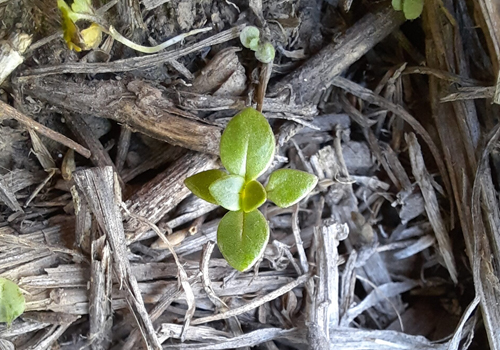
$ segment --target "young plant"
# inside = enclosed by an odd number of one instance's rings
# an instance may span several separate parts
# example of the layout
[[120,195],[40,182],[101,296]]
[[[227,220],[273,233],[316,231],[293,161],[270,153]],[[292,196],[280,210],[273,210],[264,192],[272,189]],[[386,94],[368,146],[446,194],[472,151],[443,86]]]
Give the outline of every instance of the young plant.
[[272,173],[265,188],[256,179],[269,168],[274,157],[275,141],[273,132],[265,117],[254,108],[246,108],[231,119],[222,135],[220,143],[220,158],[228,173],[221,170],[209,170],[194,175],[186,179],[184,183],[195,195],[209,202],[219,205],[230,211],[220,221],[217,233],[217,243],[222,254],[230,265],[240,271],[248,270],[261,258],[269,239],[269,227],[265,218],[258,209],[268,198],[281,208],[289,207],[304,198],[317,184],[316,176],[302,171],[287,169],[281,169]]
[[[148,47],[136,44],[123,36],[112,26],[108,25],[98,14],[94,9],[90,0],[73,0],[70,7],[65,0],[57,0],[57,6],[61,12],[62,18],[63,37],[67,44],[68,48],[77,52],[94,49],[101,43],[103,32],[108,34],[117,41],[137,51],[145,53],[155,53],[160,51],[185,39],[186,37],[211,30],[211,28],[204,28],[196,29],[184,34],[179,35],[159,45],[152,47]],[[81,30],[77,27],[77,22],[90,22],[90,26],[85,29]]]
[[275,56],[275,50],[271,43],[267,42],[261,42],[260,37],[260,32],[258,28],[251,26],[247,26],[241,31],[240,36],[240,40],[243,46],[255,52],[255,56],[260,62],[265,63],[269,63],[273,61]]
[[397,11],[403,11],[406,19],[411,20],[418,18],[422,14],[424,4],[424,0],[392,0],[392,4],[393,8]]
[[19,287],[13,282],[4,278],[0,278],[0,322],[6,322],[8,326],[19,316],[24,312],[25,308],[25,300],[23,295]]

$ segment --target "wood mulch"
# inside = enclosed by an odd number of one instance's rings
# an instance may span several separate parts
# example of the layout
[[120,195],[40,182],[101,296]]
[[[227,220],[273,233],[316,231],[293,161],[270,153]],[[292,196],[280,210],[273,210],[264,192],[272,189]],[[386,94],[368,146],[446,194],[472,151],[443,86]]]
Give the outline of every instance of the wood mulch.
[[[0,323],[0,349],[270,349],[414,349],[419,350],[500,349],[500,215],[498,192],[500,186],[499,119],[500,89],[500,3],[496,0],[426,0],[421,18],[409,22],[386,1],[350,0],[307,1],[133,0],[94,1],[98,14],[127,38],[148,47],[194,29],[208,29],[155,54],[137,53],[106,36],[98,49],[76,53],[66,48],[55,0],[0,0],[0,276],[18,283],[26,297],[26,311],[9,327]],[[217,155],[221,133],[230,118],[246,106],[260,107],[273,127],[277,142],[275,159],[270,170],[287,167],[313,172],[320,181],[310,196],[291,208],[281,209],[268,202],[261,208],[271,227],[271,237],[263,258],[253,270],[241,274],[230,267],[216,249],[216,229],[224,210],[194,197],[183,184],[185,178],[201,171],[221,167]],[[239,41],[240,30],[248,25],[256,25],[277,50],[273,64],[261,64]]]

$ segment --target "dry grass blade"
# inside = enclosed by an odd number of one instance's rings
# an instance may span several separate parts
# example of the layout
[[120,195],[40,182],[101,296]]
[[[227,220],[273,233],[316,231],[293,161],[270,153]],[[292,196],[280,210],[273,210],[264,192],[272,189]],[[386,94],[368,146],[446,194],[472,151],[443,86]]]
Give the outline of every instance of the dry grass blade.
[[148,226],[160,237],[171,253],[177,266],[178,270],[178,274],[179,282],[183,289],[185,294],[185,298],[188,306],[188,309],[184,318],[184,325],[181,340],[184,340],[184,335],[188,328],[195,311],[195,297],[190,283],[186,272],[175,251],[172,245],[169,241],[167,237],[159,229],[156,225],[146,219],[143,218],[138,215],[133,214],[128,210],[124,204],[121,204],[122,207],[131,217]]
[[452,279],[456,284],[458,281],[457,270],[452,248],[451,241],[444,221],[441,215],[437,197],[433,187],[431,179],[425,166],[420,146],[415,135],[411,133],[406,136],[406,140],[409,146],[410,159],[412,167],[412,171],[418,183],[424,199],[426,212],[434,231],[438,244],[439,250]]
[[[500,327],[500,310],[497,306],[500,302],[500,284],[491,260],[492,252],[491,245],[495,242],[490,243],[488,237],[495,235],[497,240],[499,236],[498,227],[486,227],[482,219],[481,200],[481,192],[484,185],[492,180],[484,177],[485,170],[488,166],[488,158],[500,138],[500,127],[498,124],[491,133],[487,144],[482,154],[477,170],[472,193],[472,223],[474,228],[473,235],[466,238],[466,244],[468,245],[469,255],[473,269],[474,284],[476,293],[480,298],[482,311],[490,346],[492,350],[500,350],[500,338],[498,335]],[[490,204],[485,200],[486,205]]]
[[392,112],[400,117],[412,127],[424,140],[429,147],[439,169],[440,175],[442,176],[445,186],[447,194],[451,197],[452,190],[448,174],[439,150],[429,134],[418,121],[407,112],[402,106],[396,105],[389,101],[379,96],[373,94],[373,92],[344,78],[338,77],[334,77],[332,84],[343,89],[352,94],[368,102],[376,104]]
[[257,298],[245,305],[216,315],[196,319],[191,322],[193,325],[197,325],[201,324],[225,319],[236,316],[254,309],[261,305],[262,305],[281,296],[299,286],[307,281],[307,280],[312,277],[308,274],[297,277],[297,279],[273,291],[262,297]]

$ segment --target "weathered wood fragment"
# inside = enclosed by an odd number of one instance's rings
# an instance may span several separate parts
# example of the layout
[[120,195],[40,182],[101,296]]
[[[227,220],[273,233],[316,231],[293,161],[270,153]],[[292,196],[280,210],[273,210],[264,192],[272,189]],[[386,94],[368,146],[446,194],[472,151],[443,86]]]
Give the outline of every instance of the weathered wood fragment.
[[119,206],[121,203],[121,198],[115,190],[119,185],[111,167],[97,168],[81,171],[74,174],[75,182],[80,193],[87,203],[112,249],[113,257],[112,261],[114,270],[119,280],[120,286],[124,285],[126,289],[126,298],[132,313],[134,313],[145,342],[152,349],[161,349],[161,346],[157,338],[151,321],[147,313],[137,281],[131,273],[131,269],[130,264],[127,258],[127,251],[124,231]]

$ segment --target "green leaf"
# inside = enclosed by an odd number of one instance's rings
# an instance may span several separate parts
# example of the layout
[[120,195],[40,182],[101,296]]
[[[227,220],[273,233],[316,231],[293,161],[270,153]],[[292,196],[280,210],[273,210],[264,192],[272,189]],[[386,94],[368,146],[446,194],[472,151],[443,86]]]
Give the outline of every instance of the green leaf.
[[72,10],[76,13],[93,14],[94,10],[92,6],[91,0],[74,0],[71,6]]
[[402,0],[392,0],[392,7],[397,11],[401,11],[402,9]]
[[17,285],[9,280],[4,278],[0,278],[0,322],[6,322],[9,327],[12,321],[22,314],[25,309],[25,299],[21,291]]
[[248,48],[252,50],[252,51],[256,51],[258,49],[259,45],[259,38],[255,38],[250,41],[249,46]]
[[259,41],[260,32],[259,29],[253,26],[245,26],[247,27],[243,28],[240,34],[240,40],[243,46],[247,48],[252,48],[252,43],[255,43],[255,40]]
[[267,195],[268,199],[274,202],[278,206],[284,208],[288,207],[298,202],[306,196],[316,185],[318,180],[316,176],[302,171],[290,169],[281,169],[274,172],[270,175],[269,181],[266,187]]
[[209,190],[210,185],[217,180],[228,175],[224,171],[213,169],[215,170],[210,170],[199,173],[187,178],[184,182],[185,186],[194,194],[200,198],[206,201],[214,204],[218,204],[211,194]]
[[245,183],[244,178],[238,175],[227,175],[219,179],[214,182],[210,185],[209,190],[211,194],[217,203],[226,209],[234,211],[240,210],[240,191],[241,193]]
[[255,56],[260,62],[265,63],[270,63],[274,60],[275,54],[275,50],[272,44],[268,42],[267,42],[258,46],[258,47],[255,53]]
[[254,180],[268,168],[274,156],[275,142],[273,133],[265,117],[255,109],[251,108],[246,108],[235,116],[228,124],[222,135],[220,145],[220,154],[221,160],[226,169],[232,174],[243,176],[248,181]]
[[424,2],[424,0],[404,0],[403,3],[403,11],[406,18],[407,19],[412,20],[418,18],[421,14],[423,10]]
[[247,213],[253,211],[262,205],[266,200],[266,192],[263,186],[259,182],[254,180],[246,183],[240,195],[241,203],[241,209]]
[[220,251],[229,264],[234,268],[240,271],[244,271],[250,268],[260,259],[263,254],[269,238],[269,228],[266,219],[259,210],[255,210],[246,214],[242,211],[232,212],[228,212],[220,221],[217,233],[217,243]]

